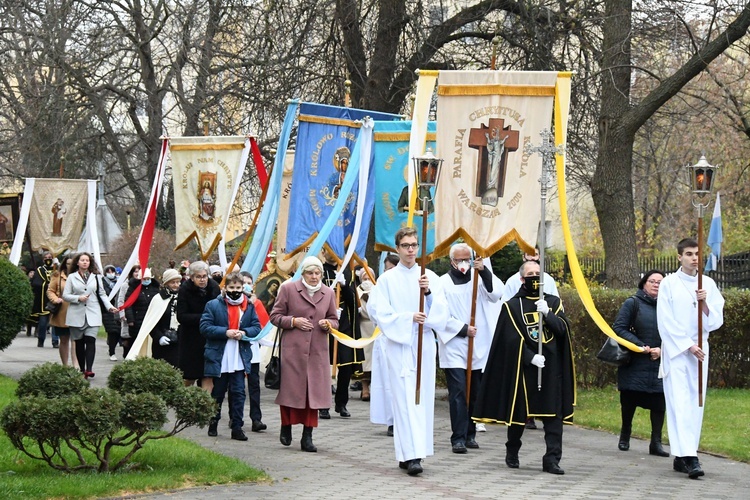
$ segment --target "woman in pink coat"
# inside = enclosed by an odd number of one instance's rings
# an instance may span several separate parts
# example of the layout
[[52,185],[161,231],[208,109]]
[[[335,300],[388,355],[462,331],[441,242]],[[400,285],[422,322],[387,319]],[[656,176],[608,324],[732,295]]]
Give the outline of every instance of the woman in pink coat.
[[329,408],[331,403],[328,345],[328,331],[338,325],[334,290],[322,284],[323,265],[317,257],[309,256],[301,263],[302,280],[285,282],[280,288],[270,316],[270,321],[283,331],[281,339],[281,379],[279,392],[275,402],[280,405],[281,425],[280,442],[285,446],[290,446],[292,438],[291,425],[302,424],[304,428],[301,443],[301,450],[309,452],[318,451],[312,441],[312,429],[318,425],[318,409]]

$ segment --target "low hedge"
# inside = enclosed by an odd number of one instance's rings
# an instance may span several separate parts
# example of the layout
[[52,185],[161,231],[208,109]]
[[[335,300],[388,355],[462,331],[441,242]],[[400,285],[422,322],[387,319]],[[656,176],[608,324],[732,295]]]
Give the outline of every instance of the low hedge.
[[[723,292],[725,300],[723,327],[710,334],[710,343],[709,386],[714,387],[750,388],[750,291],[731,289]],[[606,338],[587,313],[575,289],[563,286],[560,291],[566,314],[570,321],[573,338],[578,383],[580,387],[603,387],[616,382],[616,368],[596,360],[596,354]],[[597,308],[611,326],[621,305],[635,290],[592,289],[591,293]]]

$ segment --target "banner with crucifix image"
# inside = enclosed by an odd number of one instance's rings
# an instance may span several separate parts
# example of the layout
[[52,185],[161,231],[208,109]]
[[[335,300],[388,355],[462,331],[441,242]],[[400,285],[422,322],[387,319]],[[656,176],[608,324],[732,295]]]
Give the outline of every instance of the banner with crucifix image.
[[558,72],[440,71],[438,81],[437,151],[445,160],[436,195],[436,251],[443,254],[456,239],[462,238],[481,254],[490,255],[515,239],[523,249],[530,250],[535,246],[541,216],[539,180],[542,168],[541,156],[524,154],[525,145],[539,143],[541,130],[551,128]]
[[[334,208],[349,165],[350,158],[359,134],[360,121],[366,117],[386,121],[399,119],[399,115],[311,103],[302,103],[300,107],[298,135],[292,177],[291,192],[289,196],[289,218],[285,238],[284,250],[288,259],[300,252],[304,252],[313,241]],[[357,216],[366,214],[356,214],[357,198],[360,194],[356,183],[347,199],[337,224],[325,242],[340,259],[345,255],[347,243],[352,236]],[[363,225],[364,234],[357,239],[363,247],[367,240],[368,223]],[[368,213],[372,213],[372,202],[364,209]]]
[[176,219],[176,249],[179,249],[195,238],[198,244],[202,259],[206,260],[219,244],[226,229],[230,212],[243,172],[249,149],[249,143],[246,137],[191,137],[173,138],[169,139],[171,159]]

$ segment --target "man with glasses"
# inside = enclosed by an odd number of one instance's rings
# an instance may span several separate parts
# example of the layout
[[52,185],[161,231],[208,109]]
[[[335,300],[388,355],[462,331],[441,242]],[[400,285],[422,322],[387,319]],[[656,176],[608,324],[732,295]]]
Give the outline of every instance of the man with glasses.
[[[698,289],[699,243],[693,239],[687,238],[680,241],[677,246],[680,268],[662,280],[659,289],[659,298],[657,302],[657,319],[659,334],[661,338],[661,372],[665,397],[670,450],[675,457],[673,464],[674,470],[688,474],[688,478],[695,479],[704,475],[697,457],[697,450],[700,439],[704,407],[698,405],[698,364],[702,361],[702,385],[705,396],[708,373],[709,350],[707,341],[710,332],[718,329],[723,323],[723,312],[724,300],[714,280],[707,276],[702,276],[702,288]],[[702,316],[703,346],[698,347],[698,322],[699,306]]]
[[[399,257],[399,264],[387,273],[382,274],[372,291],[367,306],[367,312],[383,333],[394,416],[394,446],[399,466],[413,476],[423,473],[421,460],[433,454],[433,437],[435,382],[435,343],[432,329],[443,330],[448,317],[448,309],[438,276],[427,269],[424,275],[416,261],[419,247],[415,228],[407,227],[398,230],[395,236],[395,243]],[[420,404],[416,404],[417,359],[419,324],[423,325]],[[424,290],[425,296],[424,312],[419,312],[420,289]]]
[[[505,463],[510,468],[520,468],[519,452],[526,421],[529,416],[540,418],[544,424],[546,451],[542,459],[543,471],[553,474],[565,474],[561,467],[563,422],[572,422],[575,393],[574,370],[569,325],[559,298],[548,294],[541,296],[539,284],[540,266],[537,262],[527,261],[520,268],[522,286],[518,293],[503,304],[475,407],[474,418],[479,421],[508,425]],[[540,314],[543,319],[543,332],[539,331]],[[538,354],[540,338],[543,342],[542,354]],[[541,368],[541,385],[539,379],[539,368]]]
[[[502,280],[495,277],[482,258],[474,258],[470,247],[463,242],[451,246],[450,255],[451,269],[440,280],[448,304],[450,317],[444,330],[437,330],[440,366],[445,373],[448,388],[451,425],[451,444],[453,453],[464,454],[469,449],[479,449],[476,439],[476,424],[470,419],[479,388],[482,371],[485,366],[500,309],[498,304],[503,288]],[[468,351],[469,338],[474,338],[473,346],[470,397],[467,405],[466,391]],[[477,285],[475,325],[470,327],[474,284],[473,269],[478,271],[479,281]]]

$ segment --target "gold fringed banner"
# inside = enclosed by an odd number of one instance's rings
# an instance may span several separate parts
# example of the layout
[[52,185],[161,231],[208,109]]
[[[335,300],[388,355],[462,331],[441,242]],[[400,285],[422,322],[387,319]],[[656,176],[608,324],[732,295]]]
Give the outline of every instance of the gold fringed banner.
[[[556,170],[561,219],[567,254],[574,285],[587,312],[604,334],[614,339],[621,345],[635,352],[643,352],[642,348],[618,336],[597,310],[589,289],[586,283],[578,261],[572,239],[567,211],[567,200],[565,180],[565,159],[563,155],[556,155]],[[563,144],[566,134],[570,89],[570,73],[560,73],[557,80],[555,104],[555,145]],[[561,97],[566,100],[561,103]]]

